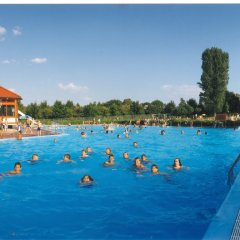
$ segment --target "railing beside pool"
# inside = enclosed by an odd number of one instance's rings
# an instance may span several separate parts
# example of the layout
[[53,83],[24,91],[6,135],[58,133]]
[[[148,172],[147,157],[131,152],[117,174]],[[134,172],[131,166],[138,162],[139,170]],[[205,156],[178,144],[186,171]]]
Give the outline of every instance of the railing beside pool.
[[233,163],[230,168],[228,172],[228,185],[229,185],[231,186],[234,182],[235,178],[234,173],[234,169],[238,162],[239,162],[240,158],[240,153]]

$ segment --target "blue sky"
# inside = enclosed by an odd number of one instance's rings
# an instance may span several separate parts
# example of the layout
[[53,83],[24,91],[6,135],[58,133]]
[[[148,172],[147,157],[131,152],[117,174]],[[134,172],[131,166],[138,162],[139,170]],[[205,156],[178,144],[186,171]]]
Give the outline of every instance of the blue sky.
[[99,4],[85,5],[81,4],[75,5],[60,4],[56,5],[0,5],[0,85],[15,91],[23,97],[23,104],[47,100],[51,105],[56,99],[65,102],[69,99],[84,105],[94,101],[103,102],[113,99],[121,99],[129,98],[143,102],[158,99],[166,103],[173,99],[177,104],[182,96],[185,100],[194,97],[197,101],[200,90],[197,84],[201,76],[201,54],[206,48],[217,47],[229,53],[230,59],[229,79],[228,90],[240,93],[240,27],[240,5],[211,4],[162,4],[148,5],[144,4],[124,5],[119,4],[113,5]]

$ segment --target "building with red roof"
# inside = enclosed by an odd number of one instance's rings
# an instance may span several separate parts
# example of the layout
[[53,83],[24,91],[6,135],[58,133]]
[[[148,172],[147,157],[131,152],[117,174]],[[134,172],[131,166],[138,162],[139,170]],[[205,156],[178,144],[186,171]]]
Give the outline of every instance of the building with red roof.
[[9,125],[13,125],[17,124],[18,120],[18,102],[23,99],[22,98],[21,96],[1,86],[0,87],[0,118],[4,119],[2,120],[7,120],[7,121]]

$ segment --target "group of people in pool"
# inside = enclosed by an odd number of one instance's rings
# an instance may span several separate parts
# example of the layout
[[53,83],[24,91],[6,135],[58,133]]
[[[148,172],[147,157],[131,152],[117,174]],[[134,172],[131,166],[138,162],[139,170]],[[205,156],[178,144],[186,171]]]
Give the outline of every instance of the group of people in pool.
[[[137,170],[147,170],[146,165],[145,167],[144,163],[148,163],[150,162],[147,158],[146,154],[142,154],[141,158],[137,157],[134,159],[133,164],[133,168]],[[20,162],[16,162],[14,165],[14,169],[10,171],[3,173],[0,174],[0,176],[6,176],[17,175],[21,173],[22,166]],[[107,167],[110,166],[114,166],[115,164],[114,160],[114,156],[110,148],[106,148],[105,153],[108,157],[108,160],[103,163],[103,166]],[[151,169],[152,176],[153,175],[159,175],[168,176],[170,175],[164,172],[159,172],[159,168],[156,164],[152,164]],[[85,175],[80,179],[80,184],[91,184],[95,181],[94,180],[90,175]],[[170,167],[175,170],[180,170],[184,167],[183,166],[180,159],[176,158],[173,163],[174,164]],[[58,163],[67,163],[74,162],[71,158],[70,154],[64,154],[63,158],[64,159],[57,162]],[[35,163],[39,160],[39,158],[38,154],[33,154],[31,160],[28,160],[28,162]],[[86,154],[87,151],[92,153],[92,148],[88,147],[84,150],[82,150],[82,156]],[[122,157],[126,160],[131,160],[128,153],[124,152]],[[84,154],[83,153],[83,151],[85,152]]]
[[[146,164],[150,163],[151,161],[147,159],[147,158],[146,154],[142,154],[141,157],[135,157],[134,159],[130,159],[128,153],[124,151],[123,155],[123,159],[128,160],[133,160],[132,168],[136,170],[143,170],[147,171],[149,170],[146,166]],[[106,156],[107,154],[108,158],[103,164],[104,167],[108,167],[116,165],[115,164],[115,160],[114,155],[109,147],[108,146],[105,150],[105,154]],[[17,175],[21,173],[21,171],[22,167],[20,162],[16,162],[13,170],[4,173],[0,173],[0,176],[4,176]],[[181,162],[180,158],[175,158],[173,163],[171,166],[167,166],[175,170],[180,170],[184,167]],[[150,172],[151,170],[152,175],[161,175],[168,176],[170,175],[164,172],[159,172],[159,168],[157,164],[152,164],[151,167]],[[88,147],[82,150],[80,159],[83,160],[88,157],[93,152],[91,148],[92,147]],[[57,161],[57,164],[62,163],[71,163],[75,162],[75,161],[71,159],[71,155],[68,153],[64,154],[64,155],[62,160]],[[94,182],[93,178],[89,175],[85,175],[81,178],[80,183],[83,184],[88,183],[86,184],[92,183]],[[27,160],[32,163],[36,163],[39,159],[39,158],[38,154],[33,154],[31,160]],[[133,142],[133,147],[138,148],[138,146],[137,142]],[[160,134],[164,135],[166,131],[160,133]],[[82,131],[81,135],[85,135],[86,138],[87,134],[82,134],[83,132]],[[125,134],[129,131],[127,130],[126,129]]]

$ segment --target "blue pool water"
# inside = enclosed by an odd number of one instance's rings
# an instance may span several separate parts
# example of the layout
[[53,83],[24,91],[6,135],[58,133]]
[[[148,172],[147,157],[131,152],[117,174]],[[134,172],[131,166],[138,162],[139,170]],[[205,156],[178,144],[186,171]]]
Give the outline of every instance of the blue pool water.
[[[115,129],[114,133],[105,134],[100,126],[89,127],[87,138],[80,138],[80,131],[76,131],[76,127],[65,127],[65,135],[54,137],[26,138],[22,141],[12,140],[0,141],[0,172],[5,172],[13,169],[14,163],[18,161],[22,162],[22,175],[0,178],[0,239],[106,239],[201,239],[229,190],[227,183],[227,170],[239,153],[240,132],[232,129],[201,129],[202,132],[207,131],[207,135],[196,135],[197,128],[166,128],[166,136],[160,136],[160,127],[147,127],[138,132],[130,133],[130,138],[126,139],[123,134],[124,128],[120,127]],[[122,155],[126,150],[132,159],[145,153],[150,160],[158,165],[160,171],[166,172],[171,175],[169,180],[161,176],[151,176],[150,172],[137,173],[131,170],[132,163],[123,159]],[[110,147],[115,155],[116,167],[103,168],[102,163],[108,159],[104,153],[106,147]],[[93,187],[80,187],[78,183],[84,174],[89,174],[97,181]],[[190,167],[181,171],[174,171],[166,167],[172,164],[175,157],[180,157],[183,165]],[[80,151],[89,145],[94,151],[85,161],[80,161]],[[69,153],[76,164],[56,164],[57,161],[63,158],[64,153]],[[40,160],[36,165],[25,161],[30,159],[33,153],[38,153]],[[138,141],[139,148],[133,148],[133,141]],[[116,138],[117,134],[121,134],[121,139]],[[179,132],[184,129],[184,136]],[[95,134],[89,133],[92,128]],[[151,164],[146,165],[149,169]],[[58,141],[54,142],[55,137]]]

